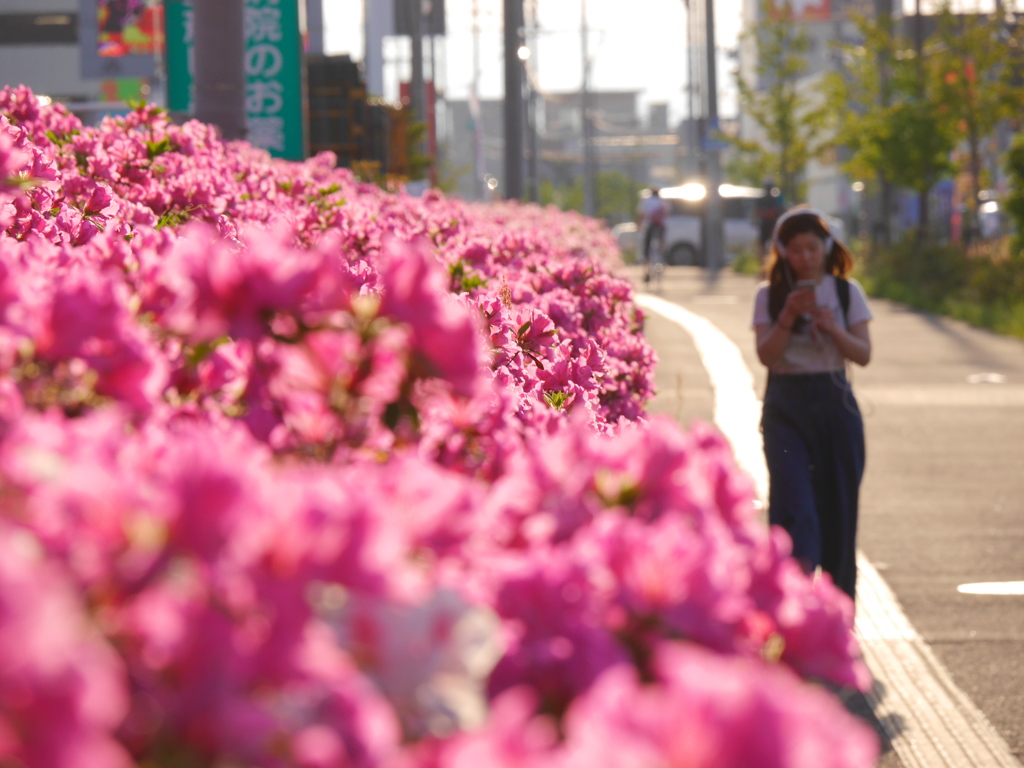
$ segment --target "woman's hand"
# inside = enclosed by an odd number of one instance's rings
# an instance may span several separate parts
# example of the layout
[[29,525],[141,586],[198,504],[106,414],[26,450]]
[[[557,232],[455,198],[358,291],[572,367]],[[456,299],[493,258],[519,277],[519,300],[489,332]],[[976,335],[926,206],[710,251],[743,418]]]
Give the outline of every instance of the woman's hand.
[[811,287],[801,287],[791,291],[788,295],[779,316],[779,320],[787,327],[791,327],[794,321],[800,316],[812,314],[816,306],[815,290]]
[[811,318],[815,328],[819,331],[826,333],[834,337],[839,329],[837,322],[833,313],[828,307],[816,307],[811,314]]

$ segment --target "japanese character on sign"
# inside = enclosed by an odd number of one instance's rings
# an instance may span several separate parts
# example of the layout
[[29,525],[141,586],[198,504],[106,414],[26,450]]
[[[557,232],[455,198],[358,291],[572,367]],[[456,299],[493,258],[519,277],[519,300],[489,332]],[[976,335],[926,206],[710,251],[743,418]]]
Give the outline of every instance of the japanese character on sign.
[[285,151],[285,129],[284,118],[271,116],[261,117],[250,116],[247,121],[248,133],[247,139],[250,143],[263,149]]
[[246,110],[249,115],[274,114],[281,111],[284,105],[284,87],[282,83],[275,81],[264,81],[260,80],[247,83]]
[[258,8],[246,7],[244,20],[246,40],[257,43],[268,42],[282,42],[281,10],[277,8]]
[[246,75],[254,76],[274,77],[281,71],[283,64],[283,55],[280,49],[273,45],[264,43],[250,47],[246,52]]

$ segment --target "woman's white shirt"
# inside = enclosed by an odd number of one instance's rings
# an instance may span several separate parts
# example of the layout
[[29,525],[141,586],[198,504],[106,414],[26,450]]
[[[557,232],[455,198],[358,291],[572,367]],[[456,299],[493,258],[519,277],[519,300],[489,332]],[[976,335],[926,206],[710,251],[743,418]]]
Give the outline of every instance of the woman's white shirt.
[[[809,373],[822,373],[845,368],[845,360],[829,334],[817,332],[810,323],[806,323],[800,330],[791,332],[786,348],[781,356],[770,368],[771,372],[782,374]],[[839,327],[844,327],[843,313],[836,286],[836,277],[826,274],[815,288],[816,305],[827,307],[831,310]],[[847,278],[850,285],[850,298],[845,327],[849,327],[873,318],[864,290],[856,280]],[[769,299],[768,282],[763,282],[758,287],[754,305],[753,326],[772,325],[769,309]]]

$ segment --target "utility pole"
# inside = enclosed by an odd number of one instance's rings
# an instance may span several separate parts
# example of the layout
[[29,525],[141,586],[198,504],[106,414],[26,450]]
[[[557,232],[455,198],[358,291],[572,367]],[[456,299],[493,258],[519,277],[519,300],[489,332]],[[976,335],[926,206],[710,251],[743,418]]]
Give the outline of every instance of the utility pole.
[[[880,242],[886,245],[891,241],[890,213],[893,208],[893,186],[883,171],[878,175],[880,188],[878,218],[875,223],[871,235],[872,242],[876,244]],[[888,51],[882,51],[879,55],[879,69],[881,105],[885,107],[889,106],[890,98],[890,77],[888,57]],[[892,29],[892,0],[875,0],[876,21],[891,35]]]
[[[925,95],[924,42],[924,35],[922,9],[922,0],[915,0],[914,37],[916,79],[917,77],[916,92],[918,98],[923,99]],[[930,189],[920,190],[918,197],[919,215],[919,225],[917,231],[917,236],[919,243],[922,238],[927,238],[930,222],[929,199]]]
[[504,20],[504,65],[505,83],[504,106],[505,138],[505,199],[519,199],[523,198],[524,130],[523,67],[519,55],[519,49],[522,43],[523,9],[523,0],[503,0]]
[[696,81],[694,75],[694,45],[693,22],[693,8],[696,0],[683,0],[686,10],[687,67],[687,83],[686,88],[687,96],[688,138],[690,139],[688,151],[696,154],[697,146],[695,127],[695,93]]
[[378,0],[363,0],[365,50],[364,55],[364,69],[368,94],[375,96],[384,96],[384,60],[382,43],[384,37],[395,33],[396,23],[394,1],[382,2]]
[[583,174],[584,214],[593,217],[596,212],[596,199],[594,178],[593,137],[593,130],[590,85],[590,60],[588,46],[588,28],[586,0],[581,0],[581,42],[583,74],[582,78],[581,101],[581,113]]
[[473,71],[470,96],[470,110],[473,120],[474,135],[473,139],[474,145],[473,150],[475,190],[479,195],[481,199],[485,199],[488,191],[484,180],[487,172],[483,141],[484,132],[482,111],[479,98],[480,68],[480,43],[479,0],[473,0],[472,9],[473,65]]
[[438,79],[437,74],[436,41],[434,32],[432,0],[422,0],[426,9],[429,70],[431,86],[428,93],[425,86],[424,100],[425,104],[424,121],[426,125],[427,137],[426,141],[428,153],[431,159],[429,178],[432,187],[436,187],[438,183],[436,118],[437,110]]
[[222,137],[227,140],[243,139],[246,135],[246,114],[245,101],[246,89],[244,23],[244,0],[193,0],[194,30],[194,49],[195,117],[202,122],[215,124],[219,129]]
[[688,63],[689,97],[688,101],[690,122],[689,140],[692,153],[691,172],[704,176],[704,155],[702,145],[704,134],[704,102],[703,73],[701,61],[701,0],[685,0],[687,7]]
[[532,78],[527,71],[528,101],[527,105],[528,181],[528,195],[530,202],[539,203],[538,152],[537,101],[538,92],[537,63],[539,33],[538,24],[537,0],[530,0],[530,7],[527,42],[530,53],[524,67],[528,66],[533,73]]
[[422,0],[409,0],[410,12],[411,58],[410,105],[414,113],[414,119],[425,123],[427,119],[424,77],[423,26]]
[[324,55],[324,49],[323,1],[324,0],[305,0],[306,20],[308,39],[308,53],[312,55]]
[[711,133],[718,131],[718,120],[714,0],[706,0],[705,9],[707,61],[707,94],[708,114],[706,135],[709,141],[707,149],[707,180],[705,246],[706,263],[710,279],[714,281],[723,263],[723,215],[720,191],[721,180],[719,139]]

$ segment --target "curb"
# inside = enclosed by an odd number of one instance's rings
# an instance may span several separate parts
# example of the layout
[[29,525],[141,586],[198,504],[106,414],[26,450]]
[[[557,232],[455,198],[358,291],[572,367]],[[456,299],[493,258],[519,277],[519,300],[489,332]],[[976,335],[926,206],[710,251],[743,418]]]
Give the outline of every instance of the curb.
[[[947,671],[909,622],[891,589],[863,554],[858,551],[858,588],[855,631],[876,684],[865,698],[897,757],[905,768],[1023,768],[984,715],[956,685]],[[751,475],[762,503],[766,500],[768,478],[758,424],[761,404],[753,390],[753,377],[735,343],[707,319],[665,299],[645,293],[635,293],[635,304],[681,326],[693,339],[714,391],[714,421],[732,446],[737,463]]]

